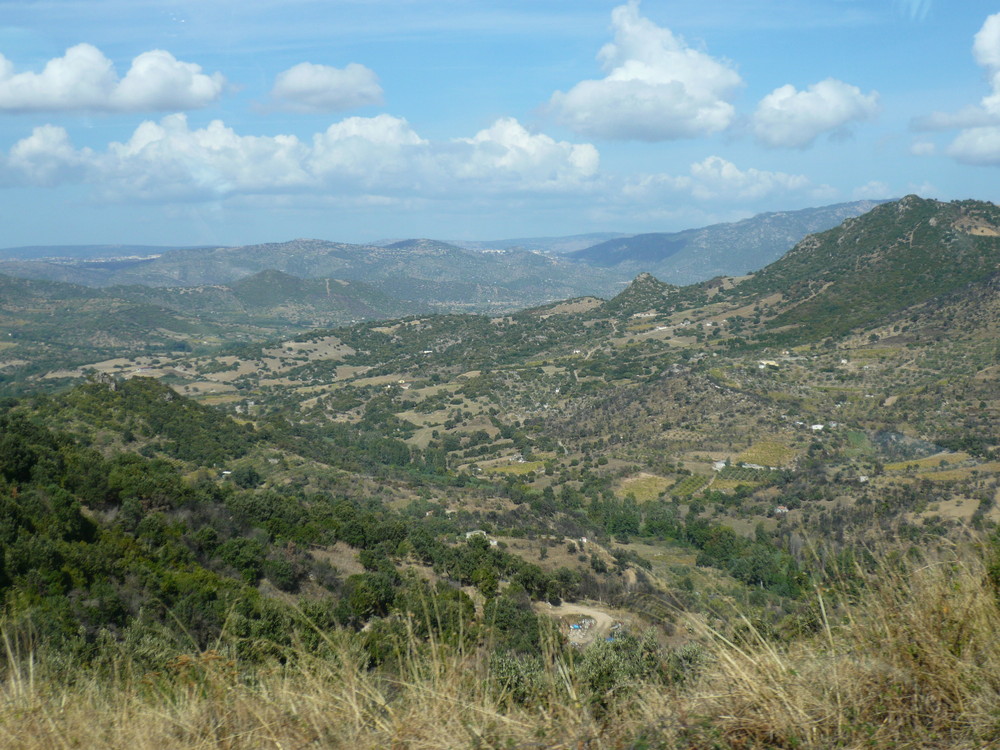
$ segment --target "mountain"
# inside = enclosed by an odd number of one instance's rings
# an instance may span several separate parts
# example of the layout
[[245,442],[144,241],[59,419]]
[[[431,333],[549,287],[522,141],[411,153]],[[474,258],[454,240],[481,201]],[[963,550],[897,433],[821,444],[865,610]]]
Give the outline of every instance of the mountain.
[[21,260],[56,259],[86,260],[105,259],[115,259],[153,256],[177,248],[174,246],[124,245],[97,244],[99,245],[52,245],[0,248],[0,259]]
[[229,322],[300,327],[337,325],[364,319],[398,317],[427,311],[426,306],[396,299],[366,284],[335,279],[302,279],[279,271],[267,270],[239,280],[230,285],[205,285],[193,287],[146,287],[138,285],[107,287],[101,291],[106,295],[155,304],[183,313],[209,317]]
[[968,201],[945,203],[910,195],[896,202],[883,204],[865,215],[845,221],[841,226],[806,238],[783,257],[737,287],[733,293],[741,297],[779,294],[778,313],[770,322],[771,327],[794,327],[796,336],[811,339],[844,334],[853,329],[870,326],[892,314],[987,279],[1000,270],[1000,208],[991,203]]
[[268,269],[307,279],[337,278],[347,281],[367,283],[389,296],[425,304],[439,304],[459,309],[506,310],[587,294],[608,294],[625,276],[613,269],[596,269],[533,252],[506,250],[485,253],[472,251],[434,240],[408,240],[385,247],[368,246],[300,239],[289,242],[246,246],[173,250],[151,259],[123,261],[113,265],[56,263],[0,262],[0,273],[32,278],[70,280],[75,273],[78,281],[96,286],[135,285],[162,287],[228,285]]
[[566,254],[581,250],[608,241],[632,236],[627,234],[615,232],[601,232],[566,236],[544,237],[532,237],[508,239],[479,241],[466,241],[450,240],[451,244],[470,250],[514,249],[559,254]]
[[678,287],[663,282],[646,272],[640,274],[621,292],[602,306],[602,312],[621,316],[640,313],[662,307],[672,292],[676,292]]
[[858,201],[817,208],[763,214],[737,222],[720,224],[674,233],[652,233],[614,239],[568,254],[569,258],[595,266],[610,268],[629,269],[633,272],[647,271],[670,283],[689,284],[721,275],[739,276],[760,268],[775,260],[808,234],[837,226],[846,219],[865,213],[879,204],[875,201]]

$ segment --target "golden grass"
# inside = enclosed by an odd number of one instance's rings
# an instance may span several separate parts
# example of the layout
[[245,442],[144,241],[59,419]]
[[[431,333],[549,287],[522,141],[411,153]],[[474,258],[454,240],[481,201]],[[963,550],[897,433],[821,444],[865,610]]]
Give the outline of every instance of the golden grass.
[[96,672],[66,675],[30,654],[18,654],[9,639],[0,688],[0,747],[30,750],[79,747],[131,750],[298,748],[404,749],[459,748],[675,748],[706,749],[825,748],[983,748],[1000,746],[1000,608],[987,564],[977,557],[952,551],[936,559],[910,563],[886,562],[871,574],[860,573],[851,597],[817,593],[807,634],[794,641],[764,636],[746,620],[723,632],[692,616],[685,624],[701,642],[704,656],[681,683],[636,683],[615,696],[588,694],[579,668],[583,658],[548,655],[530,701],[518,702],[497,688],[485,650],[467,652],[414,641],[395,670],[370,669],[356,638],[340,631],[323,636],[328,646],[324,657],[292,652],[287,663],[245,668],[213,652],[177,657],[158,673],[141,672],[124,660]]
[[747,463],[775,467],[783,467],[791,463],[797,455],[796,449],[782,442],[772,440],[756,441],[747,449],[735,457],[733,463]]
[[980,560],[952,557],[913,566],[884,565],[868,580],[869,588],[860,602],[835,608],[821,598],[817,599],[818,636],[786,647],[765,640],[750,627],[749,644],[738,643],[712,633],[717,669],[700,685],[702,707],[712,719],[714,731],[726,739],[722,747],[875,747],[996,747],[1000,739],[1000,644],[995,636],[1000,623],[997,595]]
[[989,463],[959,468],[923,473],[916,475],[920,479],[927,479],[933,481],[953,481],[964,480],[970,478],[974,472],[985,473],[997,473],[1000,469],[1000,462],[989,462]]
[[498,465],[490,466],[485,468],[485,473],[490,474],[503,474],[524,475],[532,472],[544,470],[544,462],[540,461],[528,461],[523,463],[515,463],[507,465]]
[[939,467],[942,463],[949,464],[958,464],[970,460],[969,454],[962,452],[955,453],[941,453],[921,459],[916,459],[886,464],[884,468],[888,471],[904,471],[908,469],[929,469]]
[[656,499],[673,484],[675,480],[646,473],[642,473],[637,476],[624,479],[618,486],[616,493],[621,498],[631,493],[638,502],[644,502]]
[[406,656],[398,674],[389,675],[369,669],[361,651],[334,633],[332,652],[324,658],[307,658],[299,654],[293,667],[277,667],[241,675],[234,663],[212,652],[177,658],[166,672],[141,675],[124,674],[111,684],[96,678],[78,680],[68,687],[40,678],[30,667],[10,670],[0,690],[0,747],[33,750],[74,747],[114,750],[168,750],[194,748],[256,749],[261,748],[340,748],[359,750],[494,747],[603,747],[593,741],[606,732],[572,693],[567,673],[552,670],[542,693],[568,695],[570,700],[545,700],[532,708],[510,707],[506,696],[492,689],[485,655],[451,653],[435,648]]

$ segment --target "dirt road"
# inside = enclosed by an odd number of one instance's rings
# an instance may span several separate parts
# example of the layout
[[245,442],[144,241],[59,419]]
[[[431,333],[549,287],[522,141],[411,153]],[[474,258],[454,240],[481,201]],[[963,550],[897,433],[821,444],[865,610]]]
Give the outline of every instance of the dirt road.
[[591,606],[575,603],[564,603],[556,606],[546,604],[538,606],[538,611],[551,617],[559,619],[569,617],[580,616],[592,618],[595,623],[593,627],[586,630],[572,633],[571,641],[586,645],[596,640],[607,638],[615,624],[615,620],[607,611]]

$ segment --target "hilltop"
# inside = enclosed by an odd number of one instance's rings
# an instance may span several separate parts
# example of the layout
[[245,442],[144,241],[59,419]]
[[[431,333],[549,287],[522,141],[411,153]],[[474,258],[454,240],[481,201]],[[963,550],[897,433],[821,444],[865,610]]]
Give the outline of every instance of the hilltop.
[[776,260],[808,234],[832,228],[846,219],[866,213],[880,203],[875,201],[857,201],[849,203],[794,211],[765,213],[741,221],[670,233],[649,233],[614,239],[568,254],[572,259],[600,267],[649,272],[666,281],[676,284],[691,284],[717,276],[739,276],[761,268]]
[[841,335],[854,328],[870,326],[886,315],[985,280],[1000,269],[1000,210],[994,204],[972,201],[945,203],[908,196],[897,202],[881,205],[864,216],[844,222],[840,227],[806,238],[781,259],[763,269],[738,288],[738,294],[744,297],[780,294],[779,314],[771,321],[774,327],[797,326],[809,329],[805,336]]

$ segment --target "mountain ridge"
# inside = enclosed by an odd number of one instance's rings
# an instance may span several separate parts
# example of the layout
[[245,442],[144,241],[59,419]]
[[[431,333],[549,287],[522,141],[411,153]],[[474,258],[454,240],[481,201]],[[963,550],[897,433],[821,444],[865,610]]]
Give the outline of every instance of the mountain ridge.
[[637,271],[647,271],[667,282],[677,284],[691,284],[717,276],[738,276],[761,268],[774,261],[808,234],[834,227],[846,219],[866,212],[879,205],[879,201],[856,201],[814,208],[760,214],[740,221],[719,224],[672,233],[647,233],[610,241],[568,254],[569,258],[602,267],[628,268]]

